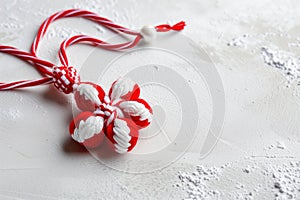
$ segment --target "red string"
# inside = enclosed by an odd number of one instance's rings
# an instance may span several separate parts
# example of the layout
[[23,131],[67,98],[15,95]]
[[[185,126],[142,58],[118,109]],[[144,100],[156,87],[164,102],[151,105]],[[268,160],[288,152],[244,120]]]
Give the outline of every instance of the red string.
[[165,24],[159,25],[155,27],[157,32],[166,32],[171,30],[175,31],[179,31],[183,30],[186,25],[184,21],[182,21],[172,26],[168,25],[170,24]]

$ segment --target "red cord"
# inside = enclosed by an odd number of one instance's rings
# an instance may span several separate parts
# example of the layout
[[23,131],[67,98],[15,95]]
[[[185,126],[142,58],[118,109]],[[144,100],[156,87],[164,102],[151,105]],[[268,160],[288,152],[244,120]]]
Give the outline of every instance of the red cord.
[[170,24],[165,24],[159,25],[155,27],[157,32],[166,32],[172,30],[177,31],[179,31],[183,30],[186,25],[184,21],[182,21],[172,26],[168,25]]

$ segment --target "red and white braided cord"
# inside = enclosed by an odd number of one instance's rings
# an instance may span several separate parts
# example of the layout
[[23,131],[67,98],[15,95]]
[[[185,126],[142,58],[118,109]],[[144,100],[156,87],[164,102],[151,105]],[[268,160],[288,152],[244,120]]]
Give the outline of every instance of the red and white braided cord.
[[68,59],[66,52],[66,48],[74,44],[82,43],[87,44],[105,49],[110,50],[116,51],[121,50],[128,49],[133,47],[137,45],[141,39],[141,36],[136,36],[135,39],[129,42],[122,43],[118,44],[111,44],[106,42],[99,39],[84,35],[76,35],[66,40],[61,44],[59,54],[59,58],[62,64],[66,66],[69,64]]
[[[35,80],[26,80],[18,81],[7,83],[0,83],[0,90],[10,90],[18,88],[22,88],[40,85],[53,83],[52,77],[53,75],[53,66],[56,66],[50,62],[44,60],[37,57],[37,51],[39,44],[41,40],[45,34],[50,24],[55,21],[62,18],[77,17],[82,17],[95,22],[115,32],[119,33],[123,33],[135,36],[135,38],[131,41],[118,44],[111,44],[103,41],[99,39],[84,35],[77,35],[70,38],[66,40],[61,44],[60,48],[59,57],[61,62],[64,66],[68,66],[68,60],[66,52],[66,48],[71,45],[79,43],[83,43],[88,44],[109,50],[115,50],[115,51],[132,48],[137,45],[142,38],[141,32],[134,31],[113,23],[111,20],[101,17],[96,14],[92,12],[83,10],[75,9],[67,10],[55,13],[42,23],[34,40],[31,47],[31,53],[25,52],[10,46],[0,45],[0,52],[9,54],[17,57],[35,66],[40,73],[46,77]],[[185,25],[185,22],[180,22],[172,26],[166,24],[160,25],[155,27],[157,32],[164,32],[168,31],[173,30],[177,31],[182,30]]]
[[40,79],[34,80],[26,80],[18,81],[7,83],[0,83],[0,90],[9,90],[18,88],[22,88],[35,86],[39,85],[48,84],[53,82],[51,74],[47,69],[53,66],[53,64],[44,60],[38,58],[29,53],[22,51],[10,46],[0,46],[0,52],[6,53],[17,57],[31,64],[39,64],[41,67],[38,68],[41,73],[45,75],[45,77]]
[[36,37],[33,42],[31,47],[31,51],[35,56],[39,45],[40,41],[45,34],[50,24],[57,20],[62,18],[77,17],[81,17],[95,22],[107,28],[116,32],[122,32],[131,35],[136,36],[140,35],[140,33],[136,31],[131,30],[122,26],[116,24],[111,21],[111,20],[101,17],[94,13],[89,11],[77,9],[68,9],[70,10],[61,11],[54,14],[44,21],[40,27],[36,36]]

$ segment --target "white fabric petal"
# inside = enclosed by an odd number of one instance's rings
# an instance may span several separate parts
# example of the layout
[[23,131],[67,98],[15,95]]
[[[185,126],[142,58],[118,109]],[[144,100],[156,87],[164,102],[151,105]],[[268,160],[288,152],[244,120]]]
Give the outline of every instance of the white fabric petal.
[[78,85],[75,89],[75,90],[80,93],[79,94],[84,96],[85,100],[90,100],[95,103],[95,104],[99,106],[101,103],[101,102],[98,97],[99,93],[96,88],[89,84],[82,83]]
[[125,101],[121,103],[120,104],[120,108],[125,112],[132,116],[139,116],[140,120],[141,121],[148,120],[150,123],[152,119],[152,114],[150,112],[145,106],[145,105],[139,102],[135,101]]
[[102,117],[98,116],[90,116],[84,121],[85,120],[81,120],[77,128],[75,128],[73,135],[72,133],[72,138],[76,141],[82,143],[86,140],[93,137],[95,135],[100,133],[103,127],[104,121],[104,120]]
[[110,97],[112,101],[118,99],[127,94],[133,91],[136,83],[131,80],[132,79],[126,78],[120,78],[122,79],[118,79],[112,86],[112,91]]

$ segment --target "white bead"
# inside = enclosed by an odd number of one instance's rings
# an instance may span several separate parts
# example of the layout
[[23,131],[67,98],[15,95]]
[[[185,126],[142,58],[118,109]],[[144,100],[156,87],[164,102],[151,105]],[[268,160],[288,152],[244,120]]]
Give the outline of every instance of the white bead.
[[142,27],[141,31],[140,32],[140,33],[142,36],[145,42],[149,43],[153,41],[156,37],[156,31],[155,27],[146,25],[147,26]]

